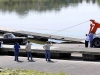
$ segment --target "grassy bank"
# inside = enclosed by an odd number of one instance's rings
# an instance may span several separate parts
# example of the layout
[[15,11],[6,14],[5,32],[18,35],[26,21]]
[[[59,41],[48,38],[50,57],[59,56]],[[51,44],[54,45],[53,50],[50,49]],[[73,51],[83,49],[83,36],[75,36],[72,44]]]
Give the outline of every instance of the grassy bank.
[[0,75],[68,75],[70,74],[66,74],[62,72],[58,73],[49,73],[36,71],[30,70],[25,70],[13,69],[1,69],[0,71]]

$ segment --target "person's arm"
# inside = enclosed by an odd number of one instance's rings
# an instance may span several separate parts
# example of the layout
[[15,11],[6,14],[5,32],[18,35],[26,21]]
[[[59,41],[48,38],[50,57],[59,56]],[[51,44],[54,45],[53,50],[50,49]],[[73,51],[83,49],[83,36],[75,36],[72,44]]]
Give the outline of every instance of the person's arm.
[[25,50],[27,51],[27,46],[26,44]]
[[45,45],[43,47],[46,51]]
[[19,47],[20,49],[20,44]]
[[14,44],[14,48],[15,50],[15,46]]
[[53,46],[52,42],[50,42],[50,45]]
[[28,43],[31,45],[32,45],[32,42]]

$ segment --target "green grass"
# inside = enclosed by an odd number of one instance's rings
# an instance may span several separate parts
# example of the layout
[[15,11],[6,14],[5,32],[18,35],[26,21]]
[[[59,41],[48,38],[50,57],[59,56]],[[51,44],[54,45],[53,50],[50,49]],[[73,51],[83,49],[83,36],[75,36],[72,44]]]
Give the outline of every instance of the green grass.
[[36,40],[32,39],[26,39],[29,40],[29,41],[37,44],[41,44],[42,45],[46,43],[45,41]]
[[32,70],[26,70],[14,69],[2,69],[0,73],[0,75],[68,75],[70,74],[66,74],[62,72],[58,73],[49,73],[43,72]]

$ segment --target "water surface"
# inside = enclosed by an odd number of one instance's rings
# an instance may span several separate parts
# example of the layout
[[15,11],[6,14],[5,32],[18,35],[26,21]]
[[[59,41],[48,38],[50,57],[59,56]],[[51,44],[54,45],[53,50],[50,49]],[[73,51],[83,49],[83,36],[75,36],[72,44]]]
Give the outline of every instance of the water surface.
[[[34,32],[43,33],[52,35],[56,35],[69,37],[84,38],[86,33],[88,33],[89,32],[90,22],[89,20],[92,19],[97,20],[95,21],[100,22],[100,0],[29,0],[31,1],[23,0],[3,0],[1,1],[0,2],[0,27],[9,28],[17,30],[22,30]],[[100,31],[100,29],[98,29],[97,32],[98,34]]]

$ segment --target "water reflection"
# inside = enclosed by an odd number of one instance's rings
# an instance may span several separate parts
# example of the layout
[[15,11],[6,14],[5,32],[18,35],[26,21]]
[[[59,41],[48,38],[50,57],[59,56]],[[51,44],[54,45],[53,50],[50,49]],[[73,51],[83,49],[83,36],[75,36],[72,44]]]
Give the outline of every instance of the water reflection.
[[15,12],[20,15],[27,15],[25,14],[29,13],[29,11],[45,12],[48,11],[58,11],[63,7],[67,7],[71,6],[74,7],[78,5],[78,4],[83,2],[86,1],[88,3],[92,2],[93,3],[97,3],[99,7],[100,5],[100,0],[1,0],[0,3],[0,10],[3,12],[7,12],[5,11],[11,12]]

